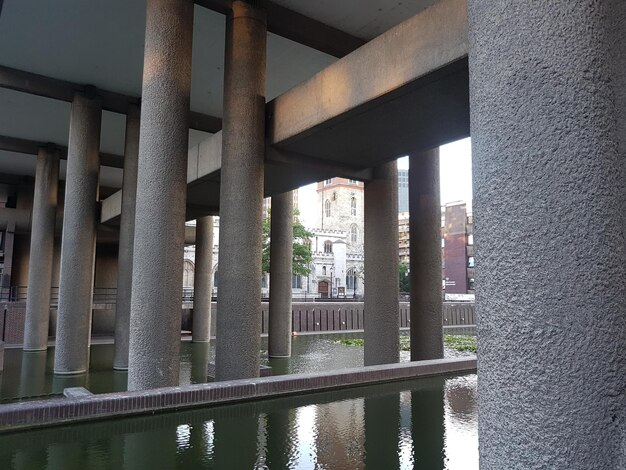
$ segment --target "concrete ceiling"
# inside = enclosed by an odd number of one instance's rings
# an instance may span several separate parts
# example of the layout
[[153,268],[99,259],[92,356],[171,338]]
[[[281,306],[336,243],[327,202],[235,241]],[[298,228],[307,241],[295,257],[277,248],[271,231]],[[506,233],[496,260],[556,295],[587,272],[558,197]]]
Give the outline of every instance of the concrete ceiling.
[[320,0],[313,1],[292,0],[272,0],[277,4],[291,9],[311,18],[365,40],[369,41],[392,27],[413,16],[437,1],[437,0]]
[[[103,89],[133,96],[141,96],[145,18],[145,0],[54,0],[4,0],[0,18],[0,65],[76,83],[90,84]],[[194,11],[194,29],[191,110],[221,117],[222,105],[225,16],[196,5]],[[0,88],[0,135],[67,145],[69,124],[70,104],[60,101]],[[291,88],[333,62],[335,58],[273,34],[268,34],[267,86],[266,90],[268,101]],[[125,116],[105,111],[102,118],[101,151],[121,155],[124,148]],[[0,162],[0,173],[34,174],[34,157],[2,151]],[[113,187],[121,187],[121,172],[106,170],[103,175],[110,173],[107,183]],[[190,129],[190,146],[195,145],[209,134]],[[22,160],[13,162],[11,157],[20,156]],[[26,160],[32,160],[33,164],[25,165]]]

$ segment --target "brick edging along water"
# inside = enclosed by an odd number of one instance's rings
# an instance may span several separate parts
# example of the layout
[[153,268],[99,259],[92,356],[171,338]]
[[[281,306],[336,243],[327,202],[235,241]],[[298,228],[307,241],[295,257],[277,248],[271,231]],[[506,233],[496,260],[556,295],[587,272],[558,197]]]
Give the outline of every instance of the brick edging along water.
[[15,403],[0,406],[0,433],[46,426],[63,425],[70,423],[178,410],[189,408],[233,403],[258,399],[266,399],[290,395],[311,393],[358,386],[423,377],[475,371],[477,367],[476,357],[462,357],[364,367],[317,373],[295,374],[165,388],[142,391],[122,392],[67,398]]

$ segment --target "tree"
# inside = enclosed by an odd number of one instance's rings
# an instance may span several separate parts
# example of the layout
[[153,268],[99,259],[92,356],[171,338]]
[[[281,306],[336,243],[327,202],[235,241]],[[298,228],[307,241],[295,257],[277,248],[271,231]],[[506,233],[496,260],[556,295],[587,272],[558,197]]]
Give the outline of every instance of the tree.
[[[309,242],[314,235],[301,224],[298,217],[300,211],[294,210],[293,233],[293,262],[292,271],[294,275],[309,275],[311,271],[310,266],[312,262],[312,255]],[[262,267],[263,273],[270,273],[270,244],[271,222],[271,217],[268,215],[263,225]]]
[[410,285],[409,266],[405,263],[399,263],[399,292],[410,292]]

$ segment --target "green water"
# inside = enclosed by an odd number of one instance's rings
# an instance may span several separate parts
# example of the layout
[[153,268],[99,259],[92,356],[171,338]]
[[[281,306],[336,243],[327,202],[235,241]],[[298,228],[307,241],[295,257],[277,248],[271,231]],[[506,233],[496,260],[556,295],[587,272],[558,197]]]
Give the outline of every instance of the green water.
[[472,470],[478,468],[476,389],[476,374],[455,377],[423,379],[295,397],[261,401],[181,412],[0,435],[0,469],[6,469],[192,469],[384,469]]
[[[6,349],[4,371],[0,376],[0,404],[32,397],[38,398],[62,394],[64,387],[85,387],[94,393],[102,393],[127,390],[127,372],[113,371],[113,344],[94,344],[91,348],[89,373],[76,376],[53,376],[54,349],[50,347],[49,351],[22,353],[22,349]],[[341,344],[337,340],[343,338],[357,338],[362,336],[358,334],[305,335],[294,337],[292,343],[292,357],[284,359],[267,359],[267,338],[262,340],[261,362],[271,366],[275,375],[293,373],[323,371],[363,366],[363,348]],[[207,382],[206,374],[208,362],[214,360],[214,345],[184,341],[181,343],[180,364],[180,385]],[[409,352],[401,352],[401,360],[405,361],[409,360]]]

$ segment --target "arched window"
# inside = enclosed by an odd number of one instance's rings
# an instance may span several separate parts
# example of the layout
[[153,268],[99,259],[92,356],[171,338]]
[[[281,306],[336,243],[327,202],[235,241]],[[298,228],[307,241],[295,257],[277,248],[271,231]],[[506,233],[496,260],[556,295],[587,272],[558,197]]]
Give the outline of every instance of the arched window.
[[324,253],[331,253],[333,252],[332,247],[332,242],[329,240],[328,240],[324,242]]
[[353,268],[349,270],[348,271],[346,275],[346,285],[347,289],[355,290],[357,285],[356,276],[356,272],[354,268]]
[[322,269],[322,275],[324,276],[328,275],[327,274],[326,266],[323,266]]
[[184,261],[183,283],[183,287],[194,287],[194,263],[186,258]]
[[326,217],[330,217],[331,215],[331,205],[330,200],[326,200],[325,203],[325,213]]
[[356,216],[357,214],[357,201],[355,197],[352,197],[351,200],[351,214],[352,216]]
[[358,237],[358,229],[355,223],[350,227],[350,240],[353,244],[357,243]]

